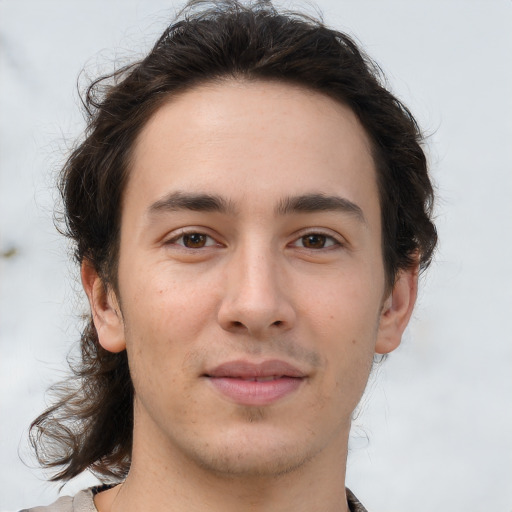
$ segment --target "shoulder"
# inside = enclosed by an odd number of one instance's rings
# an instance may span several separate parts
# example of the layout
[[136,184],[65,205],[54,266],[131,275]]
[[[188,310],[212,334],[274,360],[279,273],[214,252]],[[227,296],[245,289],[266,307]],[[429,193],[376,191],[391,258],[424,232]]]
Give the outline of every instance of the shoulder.
[[93,489],[87,489],[77,493],[74,497],[70,496],[64,496],[60,498],[52,504],[47,506],[40,506],[28,509],[21,510],[20,512],[98,512],[94,505],[93,494]]

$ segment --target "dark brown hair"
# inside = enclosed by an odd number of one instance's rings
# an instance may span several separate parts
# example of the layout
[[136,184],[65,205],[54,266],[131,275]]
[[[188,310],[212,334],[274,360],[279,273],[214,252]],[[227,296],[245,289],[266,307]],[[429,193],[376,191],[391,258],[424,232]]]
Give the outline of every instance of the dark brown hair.
[[[280,81],[299,85],[327,95],[347,105],[355,112],[371,140],[377,172],[382,216],[383,257],[388,284],[392,285],[398,271],[419,263],[422,270],[429,264],[437,239],[435,228],[431,220],[433,195],[419,128],[407,108],[385,88],[380,70],[347,35],[328,28],[321,22],[300,14],[280,13],[268,2],[258,2],[246,7],[235,1],[218,1],[212,6],[197,0],[190,3],[174,23],[167,28],[146,58],[91,83],[83,101],[88,120],[84,139],[71,154],[62,171],[60,185],[64,205],[65,233],[74,242],[76,260],[80,264],[85,260],[95,267],[105,284],[117,289],[116,283],[122,194],[129,176],[131,152],[138,134],[155,111],[172,96],[201,83],[227,79]],[[105,480],[123,478],[130,467],[133,420],[133,390],[126,353],[112,354],[101,348],[90,317],[81,337],[81,358],[73,367],[73,378],[56,389],[58,397],[57,403],[36,419],[31,426],[31,439],[40,462],[47,467],[60,469],[53,479],[69,480],[88,468]]]

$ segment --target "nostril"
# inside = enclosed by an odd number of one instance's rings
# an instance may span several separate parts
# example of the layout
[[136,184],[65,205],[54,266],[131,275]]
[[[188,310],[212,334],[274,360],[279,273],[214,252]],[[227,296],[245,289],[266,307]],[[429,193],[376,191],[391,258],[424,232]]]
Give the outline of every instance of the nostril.
[[275,321],[272,325],[276,326],[280,326],[282,325],[282,321]]

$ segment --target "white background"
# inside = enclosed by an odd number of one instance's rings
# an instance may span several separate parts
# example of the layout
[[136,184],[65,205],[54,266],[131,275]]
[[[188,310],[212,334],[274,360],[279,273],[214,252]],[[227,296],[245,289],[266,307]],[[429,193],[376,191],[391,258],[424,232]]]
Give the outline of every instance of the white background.
[[[380,367],[363,402],[363,412],[356,418],[348,467],[348,484],[372,512],[439,511],[461,512],[512,511],[512,258],[512,2],[508,0],[384,0],[324,0],[318,2],[328,23],[353,34],[386,71],[392,90],[410,106],[429,136],[429,157],[439,196],[436,212],[441,244],[435,263],[423,280],[420,300],[403,345]],[[111,69],[115,60],[135,57],[151,45],[173,14],[176,3],[160,1],[56,1],[0,0],[0,253],[5,254],[0,259],[0,510],[11,510],[50,502],[58,494],[58,486],[45,483],[43,474],[32,465],[25,437],[29,423],[44,407],[44,388],[64,375],[66,354],[78,336],[77,321],[81,308],[75,269],[68,262],[68,249],[52,226],[53,180],[67,148],[83,127],[75,83],[83,67],[92,76]],[[83,480],[62,490],[69,493],[84,484]]]

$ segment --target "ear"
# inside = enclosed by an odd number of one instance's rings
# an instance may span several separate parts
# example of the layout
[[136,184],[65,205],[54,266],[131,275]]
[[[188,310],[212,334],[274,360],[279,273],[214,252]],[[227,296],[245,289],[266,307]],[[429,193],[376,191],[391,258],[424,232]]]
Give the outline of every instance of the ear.
[[81,268],[81,274],[82,284],[88,298],[95,327],[97,332],[100,345],[106,350],[115,353],[123,351],[126,347],[124,333],[124,325],[117,298],[111,287],[105,284],[98,274],[96,270],[89,261],[83,260]]
[[394,285],[389,295],[384,302],[379,323],[377,340],[375,348],[375,352],[381,354],[386,354],[396,349],[400,344],[402,336],[411,316],[416,301],[418,286],[418,278],[419,266],[415,265],[413,268],[400,271],[397,277]]

